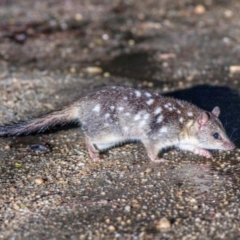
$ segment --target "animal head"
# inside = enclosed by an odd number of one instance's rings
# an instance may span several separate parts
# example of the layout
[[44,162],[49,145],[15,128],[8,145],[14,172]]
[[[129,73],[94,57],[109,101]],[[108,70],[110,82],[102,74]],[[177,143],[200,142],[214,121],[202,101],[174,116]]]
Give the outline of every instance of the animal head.
[[196,137],[196,144],[198,147],[210,149],[228,150],[232,150],[236,147],[233,142],[229,139],[222,124],[219,119],[220,112],[220,108],[218,107],[214,107],[212,111],[213,112],[201,112],[195,121],[193,125],[192,131],[194,131],[193,133]]

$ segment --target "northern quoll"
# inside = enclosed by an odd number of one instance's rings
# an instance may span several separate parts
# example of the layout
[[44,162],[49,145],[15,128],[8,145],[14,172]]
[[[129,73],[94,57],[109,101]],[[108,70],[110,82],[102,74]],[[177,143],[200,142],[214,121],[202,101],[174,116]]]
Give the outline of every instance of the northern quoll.
[[90,157],[95,160],[99,158],[99,152],[115,146],[121,143],[129,142],[138,140],[142,142],[146,149],[149,157],[152,161],[162,161],[163,159],[158,158],[158,154],[161,149],[173,146],[210,158],[211,156],[210,152],[204,149],[211,149],[232,150],[236,147],[227,136],[223,127],[218,117],[220,113],[219,107],[215,107],[211,112],[204,111],[188,102],[167,97],[145,90],[118,86],[103,89],[85,96],[59,111],[53,112],[37,118],[31,119],[25,122],[20,122],[12,125],[0,126],[0,136],[3,137],[26,135],[36,132],[42,132],[56,125],[71,122],[78,122],[81,126],[86,138],[86,144]]

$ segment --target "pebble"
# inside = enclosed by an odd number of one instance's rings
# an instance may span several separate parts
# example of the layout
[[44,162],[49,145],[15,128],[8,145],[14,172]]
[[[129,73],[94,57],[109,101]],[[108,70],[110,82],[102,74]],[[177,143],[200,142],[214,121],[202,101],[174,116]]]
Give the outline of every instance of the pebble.
[[240,72],[240,65],[233,65],[229,67],[229,75],[230,77],[234,75],[235,74]]
[[38,185],[40,185],[44,183],[44,179],[42,178],[37,178],[36,180],[35,178],[35,183]]
[[87,73],[94,74],[98,74],[102,73],[102,68],[94,66],[90,66],[85,69],[85,70]]
[[106,72],[102,75],[107,78],[110,77],[110,73],[108,72]]
[[194,198],[190,198],[189,202],[192,204],[196,204],[197,202],[198,201]]
[[111,225],[108,227],[108,230],[111,232],[117,231],[116,230],[115,226]]
[[130,212],[131,210],[131,206],[127,205],[126,207],[125,205],[124,211],[126,212]]
[[10,148],[10,146],[9,145],[5,145],[4,149],[7,150],[11,149]]
[[145,173],[149,174],[150,173],[154,170],[151,168],[147,168],[145,171]]
[[77,21],[81,21],[83,18],[82,14],[78,13],[76,15],[75,13],[75,18]]
[[233,12],[230,10],[225,10],[224,12],[224,16],[227,18],[231,18],[233,16]]
[[163,219],[162,217],[158,223],[157,222],[156,228],[158,231],[165,232],[169,231],[171,227],[171,224],[169,220],[165,217],[163,217]]
[[20,208],[17,204],[13,204],[13,209],[18,211]]
[[194,9],[194,13],[200,15],[205,13],[206,12],[206,8],[202,5],[198,4],[200,5],[197,5]]
[[44,152],[49,150],[47,147],[41,144],[32,144],[34,145],[30,145],[30,149],[34,151],[37,151]]

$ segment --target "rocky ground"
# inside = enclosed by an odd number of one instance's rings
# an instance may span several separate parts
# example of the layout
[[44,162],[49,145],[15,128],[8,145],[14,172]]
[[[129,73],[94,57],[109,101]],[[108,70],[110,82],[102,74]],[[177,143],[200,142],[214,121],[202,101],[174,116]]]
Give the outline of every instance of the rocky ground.
[[[190,101],[209,111],[217,104],[221,109],[221,119],[231,139],[240,147],[240,81],[240,2],[232,0],[186,0],[172,1],[162,0],[134,1],[72,0],[12,1],[0,0],[0,120],[1,124],[23,120],[57,109],[89,91],[112,85],[138,86]],[[213,158],[208,160],[190,153],[173,149],[163,154],[168,162],[159,164],[149,162],[142,144],[130,144],[112,149],[98,162],[91,161],[87,154],[82,133],[76,128],[68,126],[63,131],[18,138],[0,139],[0,239],[202,239],[240,239],[240,206],[239,197],[240,149],[230,152],[213,151]]]

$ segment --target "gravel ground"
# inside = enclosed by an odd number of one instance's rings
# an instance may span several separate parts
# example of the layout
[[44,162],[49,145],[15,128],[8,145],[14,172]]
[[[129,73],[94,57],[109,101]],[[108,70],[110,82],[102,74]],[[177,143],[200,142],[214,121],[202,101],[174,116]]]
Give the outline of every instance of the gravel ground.
[[[89,91],[110,85],[138,86],[190,101],[209,111],[217,104],[221,109],[221,119],[233,141],[240,147],[240,22],[239,18],[240,2],[231,0],[181,0],[177,1],[157,0],[139,1],[61,0],[42,1],[18,0],[5,1],[0,0],[0,123],[4,124],[36,116],[57,109]],[[239,198],[240,149],[225,152],[215,151],[211,160],[174,149],[163,153],[168,162],[159,164],[150,162],[141,144],[129,144],[109,150],[99,162],[92,162],[87,154],[82,133],[76,128],[69,126],[61,131],[26,137],[0,139],[0,239],[186,239],[240,239],[240,207]]]

